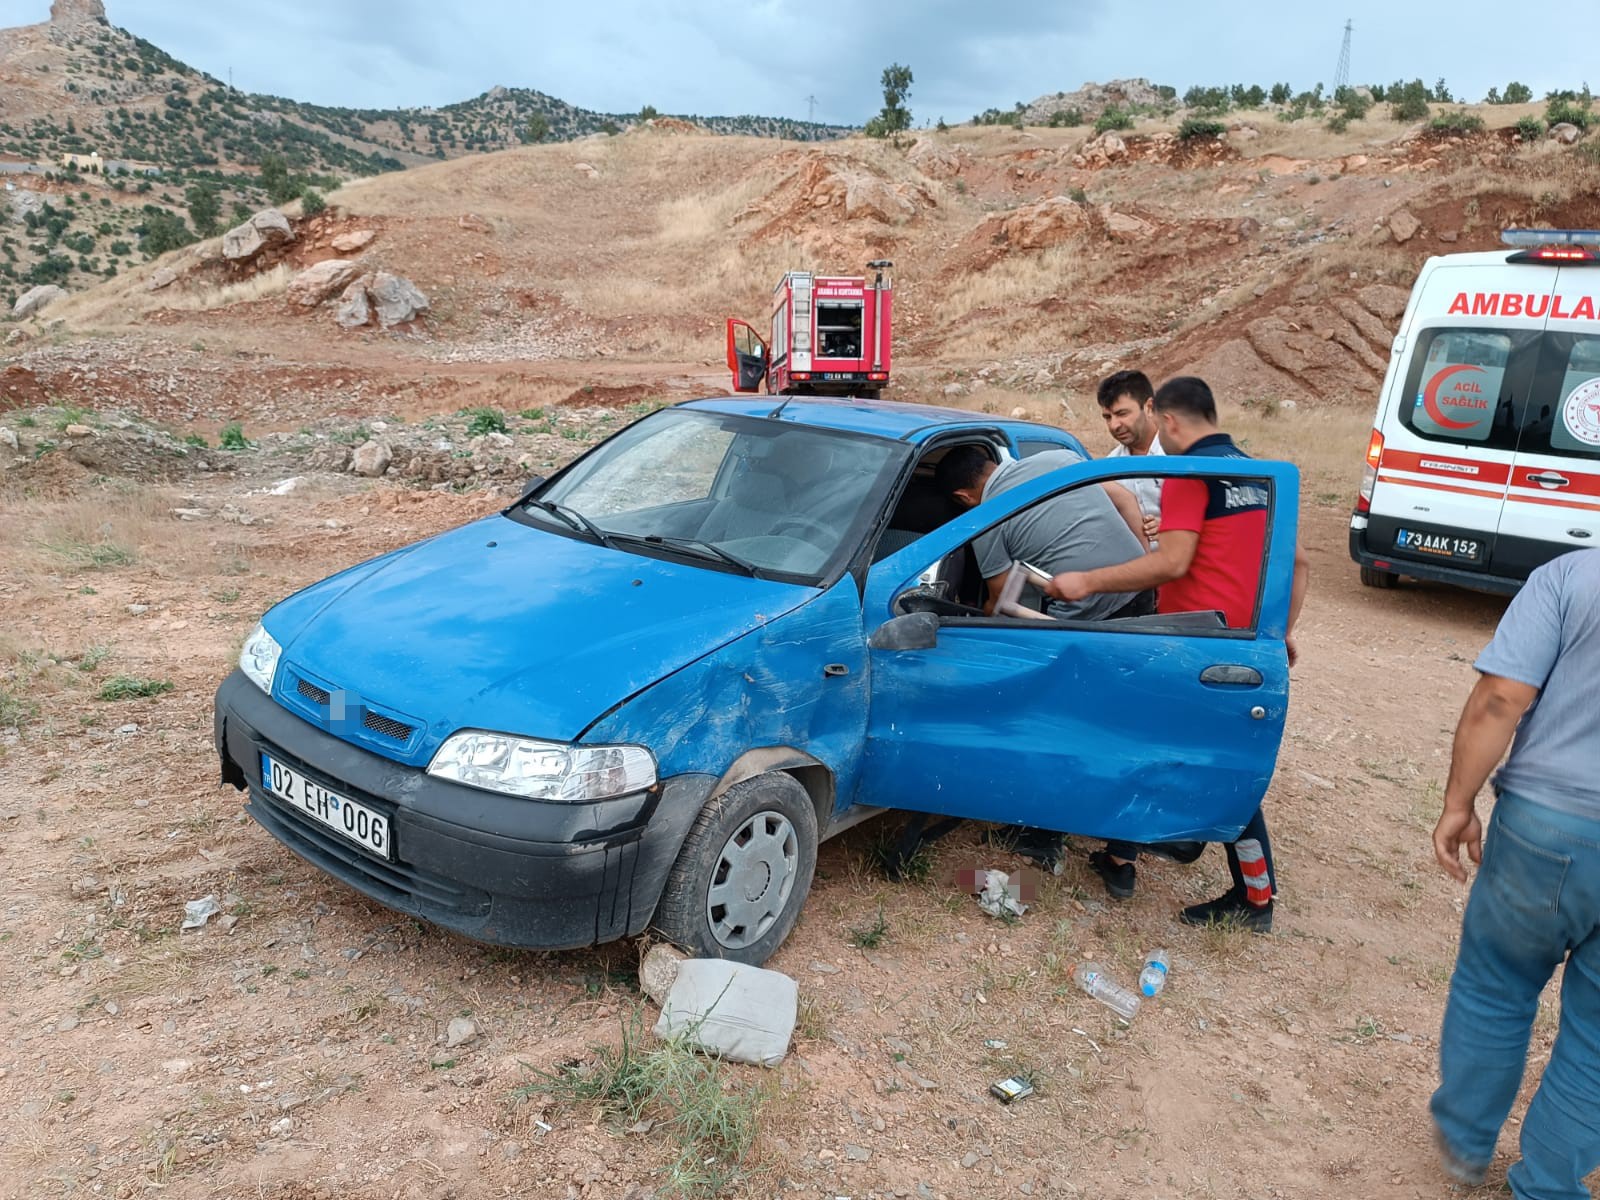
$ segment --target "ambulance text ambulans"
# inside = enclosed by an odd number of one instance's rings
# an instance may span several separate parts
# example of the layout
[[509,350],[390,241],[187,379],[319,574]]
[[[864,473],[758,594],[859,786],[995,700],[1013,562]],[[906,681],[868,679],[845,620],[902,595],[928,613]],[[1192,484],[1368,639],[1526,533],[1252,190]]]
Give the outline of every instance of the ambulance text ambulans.
[[1600,231],[1510,230],[1501,235],[1510,250],[1445,255],[1429,259],[1420,272],[1392,347],[1350,530],[1350,552],[1368,586],[1391,588],[1404,576],[1505,593],[1515,592],[1534,568],[1571,549],[1600,544]]

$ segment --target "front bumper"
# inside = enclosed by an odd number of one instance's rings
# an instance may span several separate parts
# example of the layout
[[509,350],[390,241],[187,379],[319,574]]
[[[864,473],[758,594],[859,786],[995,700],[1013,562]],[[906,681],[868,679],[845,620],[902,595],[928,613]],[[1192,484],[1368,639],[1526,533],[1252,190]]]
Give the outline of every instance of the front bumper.
[[[346,743],[283,708],[236,670],[218,687],[213,728],[224,781],[248,792],[247,810],[258,823],[297,855],[385,906],[490,944],[563,950],[641,933],[648,925],[684,837],[715,782],[712,776],[683,774],[645,792],[590,804],[561,804],[504,796],[440,779]],[[303,816],[260,786],[263,751],[334,791],[345,794],[390,817],[395,858],[384,861]]]
[[1349,548],[1352,559],[1360,566],[1417,579],[1444,583],[1485,592],[1508,595],[1517,593],[1525,583],[1525,578],[1510,577],[1460,569],[1433,563],[1397,557],[1391,551],[1376,555],[1367,549],[1364,529],[1352,524],[1349,535]]

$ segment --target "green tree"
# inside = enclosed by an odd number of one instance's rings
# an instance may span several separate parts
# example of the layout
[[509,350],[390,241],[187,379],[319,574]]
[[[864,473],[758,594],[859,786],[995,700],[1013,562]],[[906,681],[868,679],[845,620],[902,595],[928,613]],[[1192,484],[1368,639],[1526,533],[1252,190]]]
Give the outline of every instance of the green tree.
[[221,200],[218,189],[212,184],[197,183],[189,186],[186,192],[187,210],[197,233],[202,237],[213,237],[220,230]]
[[1523,104],[1531,102],[1534,95],[1528,86],[1520,82],[1513,81],[1507,85],[1504,95],[1504,104]]
[[865,130],[868,135],[881,138],[894,136],[908,129],[911,123],[911,114],[905,103],[914,80],[911,68],[898,64],[892,64],[883,71],[881,78],[885,105],[879,113],[868,121]]
[[1282,105],[1288,103],[1292,95],[1292,87],[1287,83],[1281,82],[1273,84],[1269,93],[1270,102],[1276,105]]
[[1388,89],[1388,97],[1391,103],[1391,115],[1395,121],[1417,121],[1426,119],[1430,114],[1428,90],[1419,78],[1406,83],[1398,81]]
[[1453,103],[1453,97],[1444,78],[1440,77],[1432,90],[1432,100],[1441,103]]
[[543,112],[534,112],[528,118],[523,133],[523,142],[530,144],[535,144],[543,141],[550,133],[550,123],[548,118]]
[[638,118],[641,122],[655,119],[661,115],[653,105],[646,104],[641,108]]
[[260,182],[272,203],[281,204],[293,199],[300,195],[304,185],[290,177],[286,161],[282,155],[277,153],[269,153],[262,160],[260,170]]
[[326,200],[322,194],[313,188],[307,187],[301,192],[302,213],[306,216],[314,216],[324,211],[327,207]]
[[148,258],[154,258],[166,252],[192,243],[195,239],[182,218],[166,210],[147,205],[144,220],[137,230],[140,236],[139,249]]

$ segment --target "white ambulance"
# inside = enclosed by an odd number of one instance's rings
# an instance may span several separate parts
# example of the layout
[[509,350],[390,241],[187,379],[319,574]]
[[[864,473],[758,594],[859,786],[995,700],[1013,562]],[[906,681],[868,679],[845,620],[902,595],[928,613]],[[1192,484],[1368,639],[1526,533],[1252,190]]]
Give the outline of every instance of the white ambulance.
[[1534,568],[1569,550],[1600,544],[1600,231],[1510,230],[1501,235],[1510,250],[1431,257],[1420,272],[1392,347],[1350,530],[1350,552],[1368,586],[1391,588],[1404,576],[1499,592],[1516,592]]

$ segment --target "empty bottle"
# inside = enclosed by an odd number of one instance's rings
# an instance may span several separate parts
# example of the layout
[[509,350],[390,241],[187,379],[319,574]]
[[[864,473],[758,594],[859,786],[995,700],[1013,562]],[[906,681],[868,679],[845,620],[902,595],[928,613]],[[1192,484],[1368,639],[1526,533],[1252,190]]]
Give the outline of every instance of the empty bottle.
[[1074,970],[1074,979],[1083,991],[1109,1008],[1126,1021],[1131,1021],[1140,1007],[1142,997],[1111,980],[1099,963],[1087,962],[1078,965]]
[[1170,961],[1169,951],[1163,949],[1152,950],[1147,956],[1139,978],[1139,988],[1144,997],[1154,997],[1166,986]]

